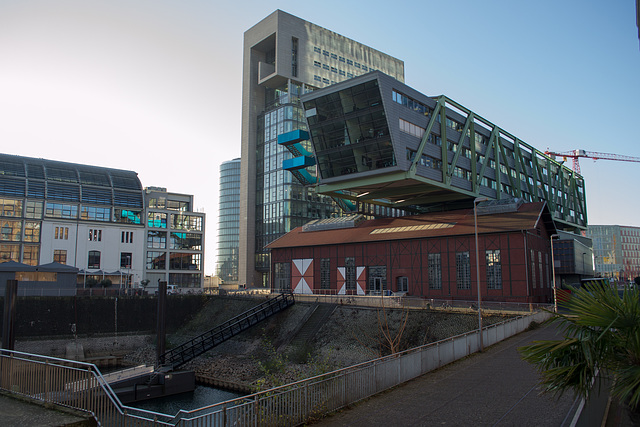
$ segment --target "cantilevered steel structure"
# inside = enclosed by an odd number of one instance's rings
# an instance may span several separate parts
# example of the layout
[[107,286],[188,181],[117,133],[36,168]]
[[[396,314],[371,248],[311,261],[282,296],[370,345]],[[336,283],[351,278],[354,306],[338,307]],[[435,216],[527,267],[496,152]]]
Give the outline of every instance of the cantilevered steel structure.
[[317,191],[323,194],[398,208],[417,213],[469,207],[478,196],[491,199],[520,198],[530,202],[546,201],[558,229],[586,229],[587,219],[584,180],[580,175],[487,120],[445,96],[429,97],[378,71],[302,95],[302,99],[318,171]]

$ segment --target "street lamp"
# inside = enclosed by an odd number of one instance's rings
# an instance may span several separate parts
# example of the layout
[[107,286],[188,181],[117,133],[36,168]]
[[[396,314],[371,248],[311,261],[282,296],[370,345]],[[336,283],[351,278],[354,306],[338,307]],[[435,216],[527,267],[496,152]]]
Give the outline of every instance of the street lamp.
[[482,325],[481,302],[480,279],[480,269],[479,264],[480,264],[478,244],[478,238],[477,215],[477,204],[489,200],[487,197],[482,197],[480,198],[475,198],[473,202],[474,218],[475,244],[476,261],[477,285],[478,311],[478,317],[480,344],[480,352],[484,351],[483,350],[483,336]]
[[550,236],[551,251],[552,267],[553,288],[554,296],[554,312],[556,313],[558,312],[557,303],[557,289],[556,285],[555,268],[554,255],[553,242],[553,238],[555,237],[559,238],[560,236],[558,234],[554,234]]

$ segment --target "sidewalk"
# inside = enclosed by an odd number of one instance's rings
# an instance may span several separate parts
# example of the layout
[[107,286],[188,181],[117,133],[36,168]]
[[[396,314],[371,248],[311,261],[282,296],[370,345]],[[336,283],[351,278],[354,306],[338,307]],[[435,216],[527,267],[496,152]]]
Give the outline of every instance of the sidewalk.
[[93,426],[98,425],[90,415],[83,412],[51,405],[48,407],[42,403],[32,403],[26,399],[10,395],[9,393],[4,392],[0,392],[0,424],[4,427],[33,427],[64,426],[71,425],[75,427],[84,426]]
[[327,426],[425,426],[430,425],[471,426],[569,426],[577,407],[573,393],[565,393],[559,400],[550,395],[540,395],[540,376],[531,365],[521,359],[516,349],[535,340],[560,339],[554,327],[546,326],[514,336],[487,349],[482,354],[476,354],[424,375],[392,390],[383,393],[319,421],[316,425]]

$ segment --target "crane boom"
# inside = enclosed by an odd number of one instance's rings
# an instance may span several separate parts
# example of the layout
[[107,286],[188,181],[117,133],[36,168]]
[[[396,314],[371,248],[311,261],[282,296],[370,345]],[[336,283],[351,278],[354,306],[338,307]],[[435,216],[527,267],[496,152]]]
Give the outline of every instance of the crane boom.
[[635,157],[616,154],[593,152],[581,149],[578,149],[566,152],[554,152],[547,150],[544,154],[554,157],[562,157],[566,160],[568,158],[572,158],[573,162],[573,171],[580,173],[580,168],[578,159],[581,157],[587,158],[591,158],[595,160],[612,160],[616,161],[639,162],[640,164],[640,157]]

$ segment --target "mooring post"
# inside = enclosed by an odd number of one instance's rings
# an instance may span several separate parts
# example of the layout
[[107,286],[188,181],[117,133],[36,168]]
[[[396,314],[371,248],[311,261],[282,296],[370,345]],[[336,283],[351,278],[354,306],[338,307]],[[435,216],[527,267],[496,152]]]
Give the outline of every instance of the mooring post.
[[156,365],[159,366],[163,365],[165,361],[161,359],[166,350],[166,299],[167,281],[160,281],[158,288],[157,320],[157,350]]
[[16,308],[17,290],[18,280],[7,280],[5,290],[4,309],[2,335],[2,348],[8,350],[15,350],[15,328]]

